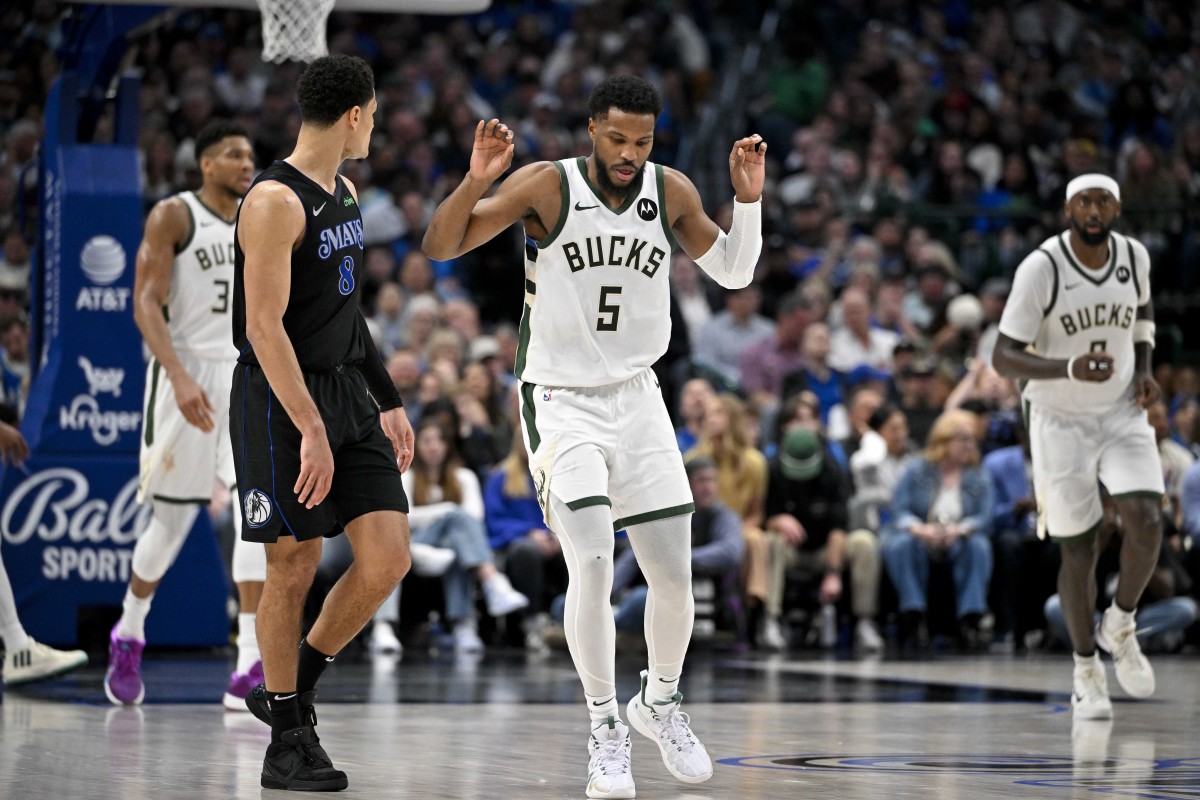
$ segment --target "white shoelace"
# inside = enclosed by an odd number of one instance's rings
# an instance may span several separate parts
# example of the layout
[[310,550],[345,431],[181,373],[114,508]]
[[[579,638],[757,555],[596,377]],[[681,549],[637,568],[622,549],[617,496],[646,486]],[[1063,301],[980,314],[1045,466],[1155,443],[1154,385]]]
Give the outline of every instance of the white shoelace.
[[596,763],[602,775],[622,774],[629,772],[629,752],[625,745],[629,739],[612,739],[598,740],[594,752],[596,756]]
[[655,715],[662,725],[659,731],[659,737],[671,742],[680,752],[689,752],[699,743],[690,728],[690,717],[676,708],[668,713]]

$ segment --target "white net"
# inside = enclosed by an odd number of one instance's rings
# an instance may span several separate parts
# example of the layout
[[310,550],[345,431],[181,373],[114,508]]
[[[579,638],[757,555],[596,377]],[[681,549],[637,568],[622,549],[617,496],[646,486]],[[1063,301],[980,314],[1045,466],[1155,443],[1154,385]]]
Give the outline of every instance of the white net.
[[289,60],[310,62],[327,54],[326,22],[336,0],[256,0],[262,16],[263,60],[279,63]]

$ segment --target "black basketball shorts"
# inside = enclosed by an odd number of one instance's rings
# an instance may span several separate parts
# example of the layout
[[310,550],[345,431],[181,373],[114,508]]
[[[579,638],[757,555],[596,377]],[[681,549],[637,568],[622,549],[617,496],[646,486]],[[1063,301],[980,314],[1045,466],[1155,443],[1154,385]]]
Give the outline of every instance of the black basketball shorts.
[[302,437],[271,388],[261,367],[238,363],[234,372],[230,408],[230,430],[243,518],[242,539],[247,541],[273,543],[282,535],[289,535],[300,541],[339,534],[354,518],[374,511],[393,510],[407,513],[409,508],[391,443],[381,429],[378,409],[369,396],[365,380],[357,368],[349,365],[327,373],[304,373],[304,381],[322,417],[335,465],[330,492],[320,504],[310,510],[300,503],[294,490],[301,468],[300,450]]

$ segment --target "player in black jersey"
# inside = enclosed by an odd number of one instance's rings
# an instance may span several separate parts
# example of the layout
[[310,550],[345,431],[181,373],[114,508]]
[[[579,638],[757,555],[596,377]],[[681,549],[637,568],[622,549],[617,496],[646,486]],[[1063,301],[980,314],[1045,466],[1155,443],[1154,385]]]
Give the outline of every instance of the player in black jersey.
[[[259,609],[257,630],[266,682],[247,697],[248,708],[273,728],[260,780],[264,788],[328,791],[347,788],[346,774],[333,768],[314,731],[315,684],[323,669],[365,624],[409,568],[407,505],[400,474],[412,460],[413,432],[359,310],[363,254],[362,222],[354,186],[337,174],[343,159],[366,157],[376,104],[372,69],[360,58],[336,55],[315,60],[300,77],[296,93],[303,119],[294,153],[263,171],[241,205],[236,233],[233,337],[240,353],[232,390],[230,424],[244,518],[243,537],[267,544],[267,577]],[[329,593],[321,612],[297,653],[303,604],[320,557],[322,538],[344,532],[352,545],[356,561]]]

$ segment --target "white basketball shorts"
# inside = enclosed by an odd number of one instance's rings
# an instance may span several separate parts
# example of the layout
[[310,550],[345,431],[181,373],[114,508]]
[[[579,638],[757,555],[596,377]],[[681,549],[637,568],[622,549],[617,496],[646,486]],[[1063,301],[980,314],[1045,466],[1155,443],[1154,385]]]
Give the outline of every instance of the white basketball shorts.
[[1115,497],[1144,494],[1161,496],[1164,491],[1163,473],[1153,430],[1148,423],[1146,411],[1129,402],[1122,402],[1104,413],[1087,410],[1069,414],[1032,404],[1029,409],[1029,428],[1034,484],[1039,510],[1039,530],[1057,538],[1068,538],[1089,532],[1101,521],[1103,514],[1098,483],[1102,484]]
[[653,372],[649,369],[624,382],[596,388],[561,388],[522,383],[520,387],[522,428],[537,496],[545,518],[548,514],[548,500],[551,492],[572,510],[595,505],[610,506],[615,531],[633,525],[693,512],[694,504],[669,415]]
[[178,406],[172,384],[155,358],[148,363],[139,467],[139,501],[159,500],[208,504],[213,496],[214,478],[231,487],[236,482],[229,428],[229,407],[234,361],[200,359],[180,354],[180,358],[187,373],[202,387],[215,411],[213,431],[207,433],[187,422]]

